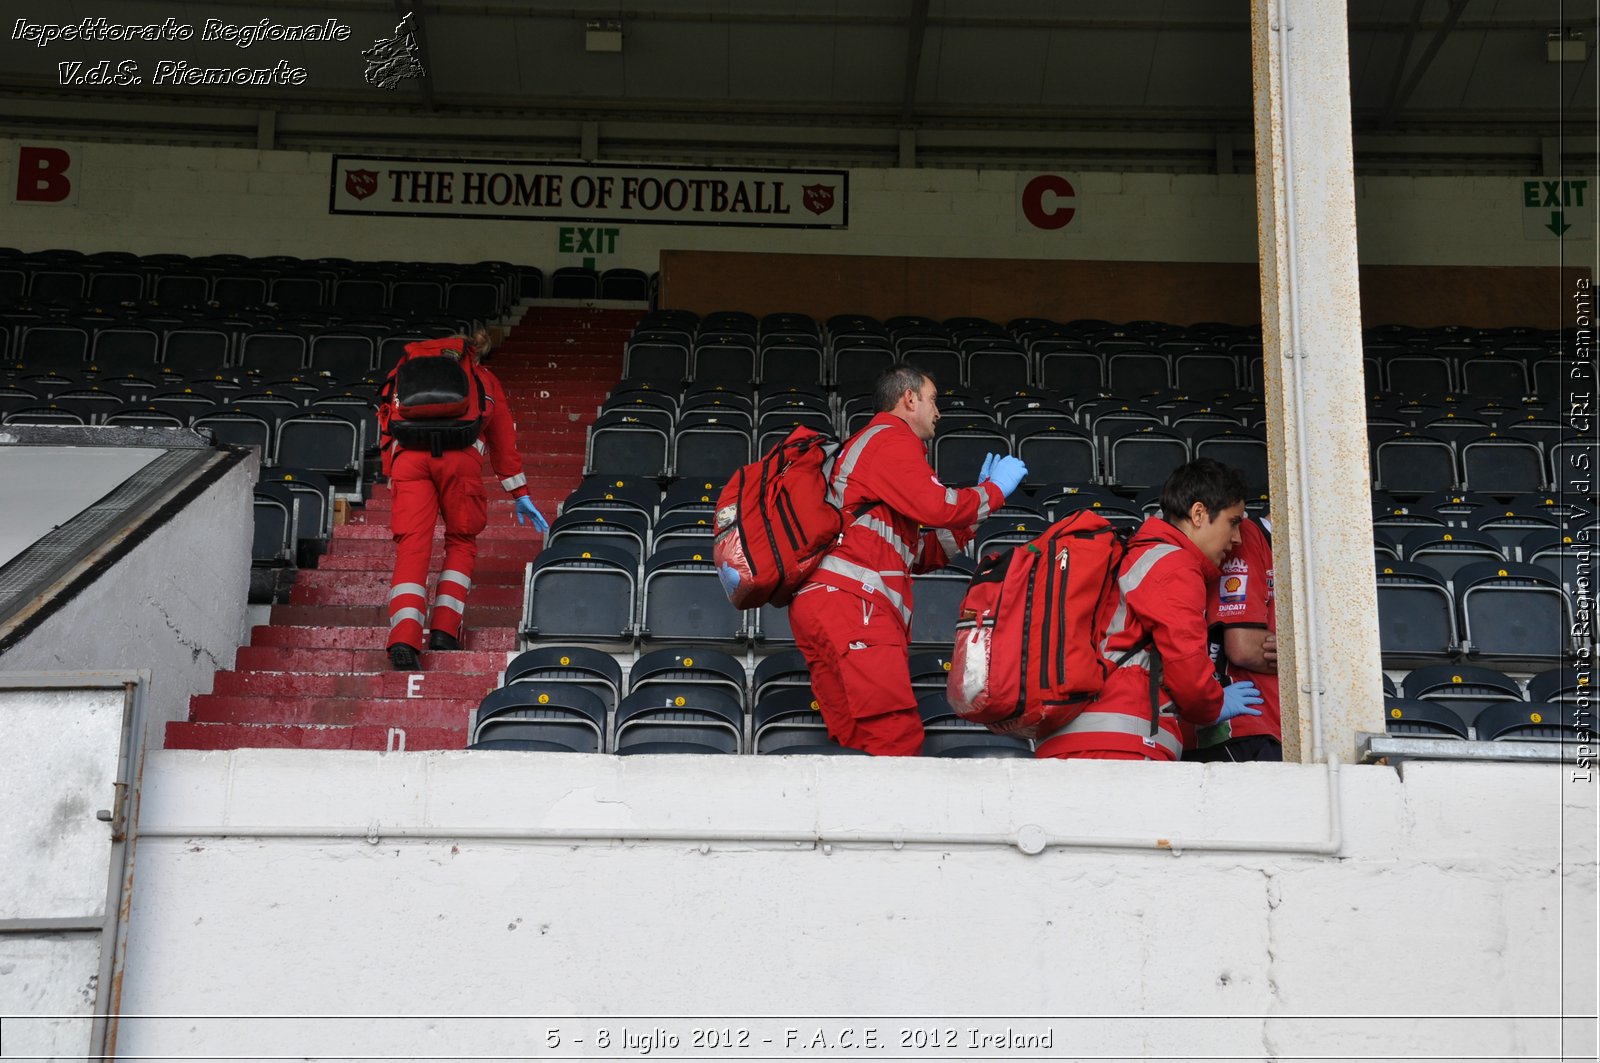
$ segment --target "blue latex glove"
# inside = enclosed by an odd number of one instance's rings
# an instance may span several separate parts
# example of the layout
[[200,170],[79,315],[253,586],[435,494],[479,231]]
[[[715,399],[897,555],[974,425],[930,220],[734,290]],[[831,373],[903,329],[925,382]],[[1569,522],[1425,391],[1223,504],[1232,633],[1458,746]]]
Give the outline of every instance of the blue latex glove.
[[730,565],[726,563],[718,564],[718,575],[726,596],[732,599],[741,581],[739,573]]
[[1009,454],[996,457],[990,468],[987,479],[997,485],[1002,491],[1003,496],[1008,497],[1012,494],[1028,473],[1027,465],[1020,459]]
[[515,507],[516,514],[519,525],[525,524],[531,518],[535,532],[542,534],[548,533],[549,527],[547,522],[530,497],[526,496],[516,498]]
[[1237,681],[1222,689],[1224,694],[1222,710],[1216,722],[1220,723],[1242,715],[1261,716],[1261,710],[1252,706],[1262,704],[1263,698],[1255,684],[1250,681]]
[[999,455],[992,452],[987,454],[981,467],[976,482],[981,483],[990,478],[993,464]]

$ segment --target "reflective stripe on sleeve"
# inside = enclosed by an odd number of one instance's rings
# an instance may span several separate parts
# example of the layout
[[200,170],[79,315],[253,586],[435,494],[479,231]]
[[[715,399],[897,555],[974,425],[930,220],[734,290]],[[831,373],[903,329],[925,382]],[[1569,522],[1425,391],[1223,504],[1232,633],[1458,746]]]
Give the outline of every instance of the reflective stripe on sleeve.
[[[1127,734],[1141,739],[1150,738],[1148,720],[1114,712],[1084,711],[1052,737],[1068,734],[1109,733]],[[1181,757],[1182,747],[1180,740],[1161,728],[1154,737],[1154,742],[1177,758]]]
[[527,482],[527,478],[524,472],[508,478],[500,480],[501,486],[505,491],[510,492],[520,487],[524,487]]

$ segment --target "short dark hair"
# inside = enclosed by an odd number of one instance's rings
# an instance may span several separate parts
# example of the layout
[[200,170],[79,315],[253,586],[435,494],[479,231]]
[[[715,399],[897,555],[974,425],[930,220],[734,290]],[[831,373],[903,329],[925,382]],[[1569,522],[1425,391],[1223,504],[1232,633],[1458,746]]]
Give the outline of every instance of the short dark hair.
[[885,370],[878,379],[874,390],[875,402],[877,412],[887,412],[894,409],[903,393],[908,390],[920,392],[925,380],[932,381],[932,375],[905,362],[896,362]]
[[1171,522],[1187,519],[1194,502],[1199,501],[1213,519],[1220,511],[1245,500],[1249,490],[1240,471],[1211,458],[1199,458],[1177,468],[1168,477],[1161,490],[1161,506],[1164,517]]

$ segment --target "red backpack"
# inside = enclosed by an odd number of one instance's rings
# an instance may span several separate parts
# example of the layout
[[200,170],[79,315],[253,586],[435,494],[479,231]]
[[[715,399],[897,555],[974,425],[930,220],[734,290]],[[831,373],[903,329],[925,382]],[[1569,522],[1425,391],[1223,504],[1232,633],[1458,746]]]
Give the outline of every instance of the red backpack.
[[828,500],[828,470],[840,444],[834,438],[801,425],[757,461],[737,469],[718,497],[714,530],[713,555],[729,601],[740,610],[766,605],[786,606],[840,536],[844,526],[844,514]]
[[428,450],[436,458],[446,451],[473,446],[479,437],[485,414],[484,387],[473,365],[445,354],[411,353],[413,348],[427,349],[436,345],[419,343],[407,345],[408,356],[398,364],[386,382],[380,396],[381,427],[403,448]]
[[1064,726],[1100,693],[1106,677],[1122,662],[1110,662],[1100,651],[1112,614],[1121,597],[1114,580],[1126,549],[1115,528],[1094,512],[1082,509],[1056,522],[1030,542],[983,557],[960,604],[946,695],[955,712],[996,732],[1034,738]]

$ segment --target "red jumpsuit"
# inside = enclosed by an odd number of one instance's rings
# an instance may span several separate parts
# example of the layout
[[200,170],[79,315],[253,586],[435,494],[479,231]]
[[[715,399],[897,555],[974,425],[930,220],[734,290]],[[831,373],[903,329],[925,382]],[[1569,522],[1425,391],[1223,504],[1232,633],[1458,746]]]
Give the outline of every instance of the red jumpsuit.
[[1036,757],[1178,760],[1184,744],[1178,717],[1197,725],[1213,724],[1221,712],[1224,691],[1214,676],[1208,636],[1207,603],[1220,571],[1178,528],[1157,516],[1146,520],[1133,537],[1117,578],[1123,599],[1114,613],[1101,651],[1114,662],[1150,635],[1161,659],[1160,718],[1156,735],[1151,737],[1151,648],[1142,649],[1108,677],[1099,698],[1073,720],[1037,746]]
[[[1275,613],[1274,563],[1269,534],[1257,520],[1247,518],[1239,527],[1241,543],[1230,552],[1222,567],[1220,578],[1212,583],[1211,596],[1214,642],[1223,643],[1228,628],[1263,628],[1270,633],[1276,632]],[[1232,681],[1252,681],[1261,692],[1260,716],[1244,715],[1221,724],[1197,729],[1193,742],[1185,743],[1191,748],[1206,748],[1248,736],[1266,736],[1281,743],[1281,713],[1277,672],[1260,673],[1227,663],[1219,645],[1216,658]]]
[[[514,497],[527,496],[526,479],[515,439],[515,425],[500,382],[486,368],[472,364],[483,389],[484,418],[478,441],[471,447],[445,451],[436,459],[427,450],[402,448],[387,434],[387,407],[380,407],[383,422],[382,469],[391,482],[393,495],[391,528],[397,549],[389,599],[389,645],[404,644],[421,650],[427,597],[427,583],[435,524],[442,513],[445,531],[445,553],[428,628],[459,639],[476,559],[476,537],[487,525],[487,500],[483,480],[483,459],[486,452],[503,488]],[[407,356],[428,356],[462,348],[460,336],[407,344]]]
[[[829,498],[846,513],[847,525],[840,544],[830,552],[790,606],[791,630],[810,668],[812,688],[830,733],[841,745],[879,755],[919,755],[924,732],[910,683],[908,649],[912,604],[911,574],[944,567],[972,537],[976,525],[1004,501],[1000,489],[990,482],[966,489],[948,488],[939,481],[926,460],[926,446],[904,419],[881,412],[843,446],[835,463]],[[868,504],[872,507],[852,519],[850,515]]]

